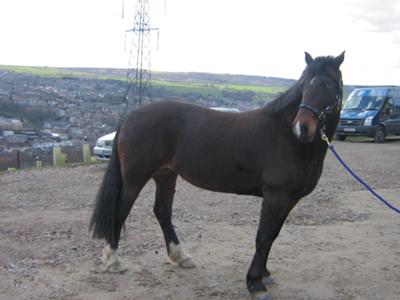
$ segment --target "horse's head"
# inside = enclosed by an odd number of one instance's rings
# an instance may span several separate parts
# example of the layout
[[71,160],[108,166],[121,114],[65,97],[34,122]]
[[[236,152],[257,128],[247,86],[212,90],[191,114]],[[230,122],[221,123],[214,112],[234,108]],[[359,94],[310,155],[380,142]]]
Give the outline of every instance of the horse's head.
[[295,118],[292,124],[294,133],[298,140],[305,143],[313,141],[317,131],[331,114],[338,114],[340,109],[340,104],[342,93],[342,86],[341,73],[339,68],[344,60],[344,52],[340,55],[336,57],[320,57],[313,59],[311,55],[306,52],[305,57],[307,65],[299,82],[302,90],[302,100]]

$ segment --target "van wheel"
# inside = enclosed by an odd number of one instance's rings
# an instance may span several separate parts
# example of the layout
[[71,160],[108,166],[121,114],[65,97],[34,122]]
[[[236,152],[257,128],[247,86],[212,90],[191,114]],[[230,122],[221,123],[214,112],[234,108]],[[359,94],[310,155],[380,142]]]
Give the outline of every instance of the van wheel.
[[343,135],[336,134],[335,137],[336,140],[341,141],[343,141],[347,138],[345,137],[347,136]]
[[374,137],[374,141],[377,143],[383,143],[385,142],[386,134],[385,129],[382,127],[378,127],[377,131],[376,132]]

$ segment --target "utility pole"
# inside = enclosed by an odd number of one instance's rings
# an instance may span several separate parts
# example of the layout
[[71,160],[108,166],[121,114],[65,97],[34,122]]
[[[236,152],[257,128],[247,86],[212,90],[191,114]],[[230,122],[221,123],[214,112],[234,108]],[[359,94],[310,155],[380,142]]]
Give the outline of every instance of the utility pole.
[[[131,33],[132,38],[129,56],[129,68],[127,74],[129,85],[123,100],[127,103],[127,108],[126,112],[132,111],[139,106],[145,101],[151,101],[151,32],[156,31],[159,35],[159,28],[152,28],[150,24],[150,5],[149,0],[137,0],[137,4],[133,21],[133,27],[125,32],[127,33]],[[123,10],[123,16],[125,15]]]

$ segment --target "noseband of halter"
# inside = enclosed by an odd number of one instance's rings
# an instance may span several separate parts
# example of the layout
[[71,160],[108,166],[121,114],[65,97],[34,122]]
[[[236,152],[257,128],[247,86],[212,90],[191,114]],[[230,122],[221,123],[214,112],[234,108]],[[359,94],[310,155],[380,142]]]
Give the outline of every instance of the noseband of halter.
[[322,110],[320,110],[310,105],[305,103],[301,103],[299,106],[299,110],[301,108],[310,111],[316,116],[319,121],[322,121],[326,119],[327,115],[330,115],[336,107],[339,107],[340,105],[343,94],[343,85],[341,73],[339,70],[339,78],[338,91],[336,95],[334,104],[326,107]]
[[334,104],[326,107],[322,110],[318,110],[318,109],[308,104],[303,103],[301,104],[300,104],[299,108],[305,109],[312,112],[317,118],[320,121],[324,120],[327,116],[327,115],[331,114],[335,107],[338,107],[340,102],[340,98],[339,93],[336,95],[336,99]]

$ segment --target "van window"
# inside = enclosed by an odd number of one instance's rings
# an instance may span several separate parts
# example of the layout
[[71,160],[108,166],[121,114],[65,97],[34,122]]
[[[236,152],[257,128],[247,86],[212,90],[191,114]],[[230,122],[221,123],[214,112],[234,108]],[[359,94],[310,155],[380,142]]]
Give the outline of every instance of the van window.
[[396,98],[400,98],[400,89],[390,89],[388,95],[389,97]]
[[383,112],[386,114],[387,113],[391,114],[392,112],[393,114],[393,102],[392,98],[390,98],[386,101]]
[[396,113],[400,113],[400,97],[396,97],[398,98],[393,98],[394,110]]
[[375,88],[373,89],[358,89],[354,91],[346,102],[343,108],[345,110],[375,110],[380,108],[387,94],[387,89],[383,88]]

